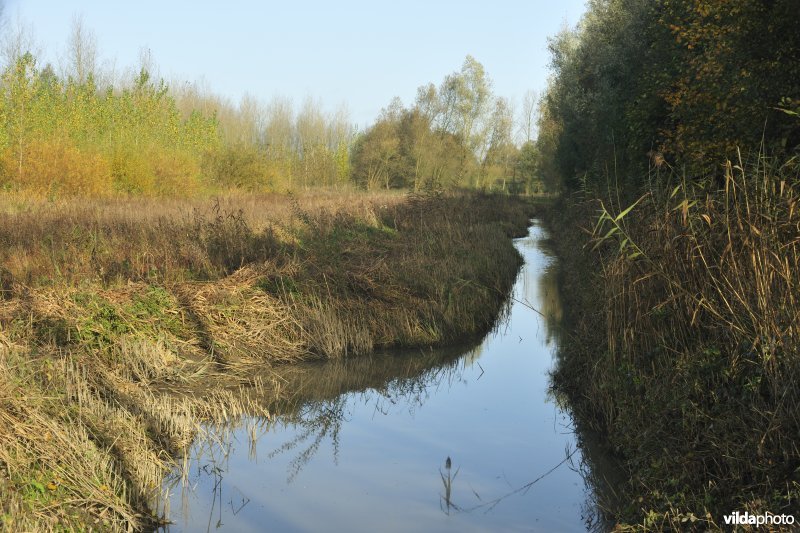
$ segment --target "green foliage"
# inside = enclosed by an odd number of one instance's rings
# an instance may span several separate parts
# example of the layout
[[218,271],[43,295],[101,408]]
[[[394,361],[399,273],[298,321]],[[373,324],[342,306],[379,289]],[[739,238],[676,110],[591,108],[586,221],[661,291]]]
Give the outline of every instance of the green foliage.
[[544,100],[538,144],[542,155],[543,170],[570,191],[588,187],[603,192],[611,182],[631,198],[644,183],[649,171],[665,164],[683,167],[693,176],[723,176],[719,161],[736,158],[737,147],[759,146],[763,138],[765,151],[777,156],[790,155],[800,144],[800,126],[779,109],[782,101],[797,99],[800,91],[800,37],[795,28],[797,4],[793,0],[728,2],[721,0],[598,0],[591,3],[587,13],[576,30],[566,30],[550,41],[554,75]]
[[758,0],[745,0],[733,3],[716,0],[697,2],[666,0],[659,23],[669,29],[674,58],[680,66],[670,88],[663,93],[669,106],[672,126],[665,136],[665,146],[668,150],[685,154],[686,159],[700,167],[704,157],[732,159],[737,146],[758,146],[763,136],[770,151],[781,152],[800,143],[797,125],[773,109],[784,97],[800,97],[800,37],[796,31],[797,3],[792,0],[765,2]]
[[[568,394],[578,422],[599,430],[618,453],[631,477],[613,486],[618,498],[607,506],[614,521],[671,530],[688,515],[705,516],[711,526],[732,509],[779,513],[796,509],[798,452],[795,443],[799,398],[796,385],[800,365],[797,339],[799,294],[797,241],[798,167],[762,158],[757,164],[728,165],[721,188],[673,174],[624,209],[600,202],[600,216],[595,221],[593,248],[571,233],[589,225],[594,200],[559,209],[568,215],[550,224],[565,265],[581,264],[565,269],[570,327],[577,337],[565,336],[554,384]],[[661,517],[657,526],[649,512]]]
[[269,294],[282,296],[285,295],[299,295],[299,290],[295,281],[292,277],[276,274],[275,275],[263,277],[256,282],[256,287]]
[[[568,397],[579,422],[601,431],[619,455],[631,477],[614,487],[618,499],[607,503],[613,522],[638,524],[640,529],[684,529],[690,521],[714,530],[729,509],[777,512],[796,508],[797,490],[797,354],[796,214],[800,123],[797,119],[800,78],[800,34],[796,31],[797,5],[793,0],[656,0],[595,0],[577,29],[563,32],[550,41],[554,74],[540,113],[538,147],[541,172],[571,198],[585,198],[551,228],[594,226],[594,247],[558,238],[559,252],[568,254],[566,274],[577,341],[566,340],[554,382]],[[599,199],[600,216],[586,221]]]
[[542,189],[542,184],[540,180],[540,156],[538,148],[535,142],[527,141],[520,149],[515,162],[515,178],[528,194],[538,192]]
[[112,303],[93,293],[77,293],[74,298],[74,302],[84,311],[76,327],[77,333],[77,341],[82,345],[101,350],[107,350],[121,335],[130,332],[130,327],[118,310]]
[[365,133],[357,137],[343,110],[327,115],[316,101],[306,100],[296,114],[292,103],[276,98],[265,107],[248,95],[236,106],[214,95],[203,94],[194,86],[170,89],[164,81],[153,78],[145,66],[134,77],[111,86],[93,66],[93,50],[81,50],[80,34],[75,34],[69,75],[58,76],[51,65],[40,67],[35,56],[26,52],[5,66],[0,77],[0,187],[7,191],[23,191],[44,197],[130,195],[175,196],[234,189],[247,191],[282,190],[314,186],[334,187],[355,183],[364,188],[407,188],[417,190],[457,186],[530,192],[530,182],[515,177],[517,149],[512,140],[513,118],[510,103],[491,94],[491,82],[480,62],[467,55],[461,69],[445,77],[440,86],[421,87],[415,104],[407,109],[395,101]]
[[149,286],[144,292],[135,294],[129,305],[124,307],[123,312],[129,317],[131,322],[135,324],[137,329],[151,331],[165,331],[175,335],[180,335],[186,331],[177,311],[180,307],[175,297],[167,290],[159,286]]
[[222,188],[231,188],[249,191],[256,191],[270,189],[276,178],[276,174],[267,157],[266,153],[254,146],[243,144],[233,146],[228,146],[214,156],[212,165],[216,183]]
[[214,118],[194,114],[187,120],[181,119],[174,99],[170,97],[163,81],[154,83],[143,69],[130,87],[99,89],[91,75],[80,83],[72,78],[60,79],[49,65],[42,69],[28,52],[3,70],[0,86],[0,154],[3,174],[0,178],[6,187],[52,196],[61,194],[100,195],[116,192],[156,194],[172,194],[198,188],[201,178],[199,160],[205,152],[216,149],[219,142]]
[[409,188],[416,191],[446,187],[503,188],[514,182],[514,172],[518,150],[512,140],[513,118],[510,104],[505,99],[496,97],[491,93],[491,83],[482,65],[471,56],[467,56],[461,70],[446,76],[438,89],[432,84],[418,88],[416,104],[406,109],[398,99],[393,100],[373,126],[357,139],[353,149],[351,161],[353,180],[362,187]]

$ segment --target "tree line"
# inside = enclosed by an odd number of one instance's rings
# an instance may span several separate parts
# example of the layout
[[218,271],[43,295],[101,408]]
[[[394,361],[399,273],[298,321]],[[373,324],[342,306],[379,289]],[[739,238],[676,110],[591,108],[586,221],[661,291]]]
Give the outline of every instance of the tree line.
[[753,512],[790,513],[797,509],[798,426],[800,352],[797,338],[800,295],[797,209],[800,199],[800,43],[798,0],[592,0],[579,26],[562,31],[550,41],[553,76],[542,101],[537,143],[540,170],[550,187],[563,192],[548,224],[562,264],[570,334],[561,338],[559,363],[554,376],[554,389],[567,396],[579,427],[596,429],[614,452],[625,473],[610,493],[602,482],[595,491],[606,519],[622,530],[719,530],[731,508]]
[[63,65],[41,64],[29,30],[21,29],[5,33],[2,45],[3,65],[0,74],[0,189],[7,191],[22,191],[45,196],[130,194],[177,195],[233,189],[249,190],[280,190],[321,185],[334,186],[350,182],[350,152],[356,132],[344,109],[328,114],[320,102],[308,99],[298,108],[290,100],[278,97],[265,104],[248,94],[237,105],[198,84],[168,83],[159,76],[148,53],[143,54],[138,66],[122,75],[98,67],[96,40],[79,19],[74,21]]
[[541,171],[551,187],[573,190],[588,186],[604,191],[611,181],[630,191],[643,184],[650,168],[667,164],[696,179],[719,177],[725,160],[753,159],[760,154],[790,160],[800,142],[797,113],[800,107],[800,38],[796,0],[590,0],[586,15],[575,29],[566,29],[550,40],[553,76],[542,102],[538,141]]
[[[513,107],[508,99],[493,95],[490,80],[483,67],[474,57],[467,56],[460,70],[446,76],[438,87],[431,83],[418,88],[415,102],[406,108],[397,97],[384,110],[374,124],[356,140],[353,150],[353,181],[365,187],[408,188],[414,190],[457,186],[484,189],[496,188],[518,192],[536,192],[540,189],[536,164],[536,148],[532,140],[536,98],[534,93],[528,92],[523,103],[521,120],[517,123]],[[516,140],[521,137],[524,141],[520,147]]]
[[356,186],[364,188],[437,188],[457,186],[535,192],[538,188],[536,147],[532,141],[535,127],[536,97],[532,92],[526,95],[519,123],[508,100],[491,94],[491,81],[478,61],[468,55],[461,70],[446,76],[439,87],[430,84],[419,88],[416,102],[407,108],[396,98],[366,132],[357,131],[344,108],[328,114],[319,101],[308,98],[298,107],[290,99],[277,97],[265,103],[249,94],[235,104],[198,83],[168,83],[159,77],[148,54],[143,54],[138,66],[121,76],[98,67],[96,39],[80,20],[74,21],[63,65],[42,64],[25,29],[5,34],[2,50],[4,60],[0,80],[0,189],[50,196],[127,194],[172,195],[234,189],[257,191],[319,186]]

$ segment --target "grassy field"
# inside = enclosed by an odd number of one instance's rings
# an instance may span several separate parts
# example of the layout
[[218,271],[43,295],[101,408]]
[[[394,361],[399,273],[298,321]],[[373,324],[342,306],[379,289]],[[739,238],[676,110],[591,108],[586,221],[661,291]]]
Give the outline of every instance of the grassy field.
[[95,528],[118,530],[149,528],[159,521],[151,512],[165,474],[173,470],[204,421],[225,421],[243,414],[266,415],[276,399],[291,392],[273,370],[279,364],[316,358],[341,358],[369,353],[374,349],[460,343],[490,330],[502,307],[522,261],[508,237],[524,234],[532,206],[509,197],[462,194],[416,196],[319,191],[295,196],[245,195],[202,200],[111,199],[54,203],[16,196],[0,198],[0,467],[0,523],[5,531]]

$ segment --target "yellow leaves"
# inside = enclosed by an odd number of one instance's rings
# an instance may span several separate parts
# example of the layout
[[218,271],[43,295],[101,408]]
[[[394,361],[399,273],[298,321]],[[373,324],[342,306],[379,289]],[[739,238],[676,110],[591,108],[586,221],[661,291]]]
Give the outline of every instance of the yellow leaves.
[[[4,180],[16,189],[24,189],[39,195],[72,195],[95,196],[117,192],[117,181],[113,175],[113,167],[134,167],[138,165],[115,165],[118,151],[135,154],[145,147],[155,146],[169,154],[181,152],[179,157],[165,156],[166,166],[161,173],[173,181],[166,189],[175,190],[181,188],[174,178],[180,173],[180,179],[199,181],[203,150],[218,148],[220,136],[218,121],[198,111],[192,120],[181,120],[174,97],[168,93],[166,85],[143,77],[135,90],[98,90],[94,84],[59,80],[54,74],[44,82],[34,57],[28,54],[2,72],[2,87],[5,97],[0,104],[0,164],[3,168]],[[150,178],[150,186],[138,188],[154,192],[155,165],[147,160],[147,174]],[[173,159],[180,159],[178,173],[169,162]],[[132,186],[127,192],[143,192]],[[184,159],[192,159],[191,165],[186,165]]]
[[70,142],[59,139],[35,139],[22,146],[23,153],[16,155],[20,158],[22,173],[16,176],[16,182],[25,188],[45,194],[63,193],[89,195],[100,195],[109,191],[111,179],[111,169],[107,161],[98,152],[82,151]]
[[708,16],[711,12],[711,7],[706,4],[702,3],[698,3],[697,8],[697,13],[700,17],[704,18]]

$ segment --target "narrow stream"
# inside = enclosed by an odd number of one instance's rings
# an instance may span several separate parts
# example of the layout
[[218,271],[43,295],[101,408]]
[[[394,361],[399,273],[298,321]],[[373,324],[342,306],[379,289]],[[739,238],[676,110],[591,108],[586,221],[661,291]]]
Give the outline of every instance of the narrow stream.
[[534,223],[528,237],[514,241],[526,261],[514,287],[514,299],[505,320],[477,346],[453,350],[424,350],[403,354],[376,354],[372,357],[287,368],[284,380],[301,391],[296,400],[270,420],[252,418],[218,433],[220,438],[196,443],[190,452],[187,484],[173,478],[167,508],[171,532],[190,531],[584,531],[599,528],[592,490],[585,481],[587,468],[569,416],[548,391],[550,371],[556,360],[557,327],[561,316],[554,259],[545,251],[542,228]]

